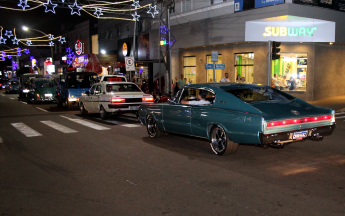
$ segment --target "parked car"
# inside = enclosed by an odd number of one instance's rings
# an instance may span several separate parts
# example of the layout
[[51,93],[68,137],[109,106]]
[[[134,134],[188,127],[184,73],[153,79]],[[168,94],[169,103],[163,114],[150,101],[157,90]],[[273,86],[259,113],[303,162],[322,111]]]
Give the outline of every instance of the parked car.
[[127,80],[125,76],[119,75],[101,75],[103,76],[98,76],[95,78],[95,82],[121,82],[121,81],[123,82],[127,82]]
[[1,90],[6,87],[4,86],[8,83],[9,79],[8,78],[4,76],[0,76],[0,90]]
[[43,76],[38,74],[28,73],[21,75],[20,78],[19,93],[19,97],[26,97],[30,90],[29,86],[31,77],[32,78],[43,78]]
[[[209,83],[205,84],[192,84],[184,86],[177,94],[176,97],[167,104],[159,103],[152,105],[141,105],[139,109],[139,117],[142,124],[146,125],[148,133],[150,137],[159,137],[163,131],[190,135],[204,138],[209,140],[211,148],[215,154],[220,155],[227,153],[235,153],[239,147],[239,143],[261,145],[265,147],[272,146],[283,146],[288,143],[307,139],[320,140],[325,136],[331,135],[335,127],[335,114],[334,110],[314,106],[300,99],[279,90],[263,85],[229,83]],[[206,92],[206,98],[209,102],[209,105],[201,105],[181,104],[186,102],[195,101],[201,92]]]
[[81,96],[86,93],[85,92],[89,90],[93,83],[97,75],[97,73],[93,72],[71,72],[60,76],[60,83],[58,88],[57,89],[57,93],[56,100],[58,104],[58,106],[62,106],[64,104],[65,108],[68,109],[73,105],[78,105],[80,96]]
[[55,101],[56,87],[55,82],[53,78],[33,78],[30,80],[29,89],[30,89],[27,95],[28,101],[29,103],[48,102],[53,102]]
[[14,92],[15,93],[19,93],[19,86],[20,84],[18,80],[10,80],[5,86],[5,93],[8,93],[6,94]]
[[90,90],[86,92],[86,95],[81,96],[79,100],[79,106],[81,114],[94,113],[100,113],[100,117],[105,120],[110,114],[131,113],[137,113],[139,106],[145,104],[154,104],[154,99],[151,95],[143,93],[136,84],[129,82],[100,82],[93,85]]

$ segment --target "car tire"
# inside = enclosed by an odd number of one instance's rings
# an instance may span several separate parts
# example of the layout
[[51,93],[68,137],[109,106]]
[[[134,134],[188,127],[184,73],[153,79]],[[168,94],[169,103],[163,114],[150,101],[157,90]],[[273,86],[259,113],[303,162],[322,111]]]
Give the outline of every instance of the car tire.
[[210,135],[210,145],[213,152],[217,155],[229,154],[233,154],[237,152],[239,145],[239,144],[234,142],[230,140],[226,132],[222,127],[217,125],[212,127]]
[[58,107],[62,107],[63,106],[63,102],[60,100],[58,99],[56,100],[57,104]]
[[65,108],[67,110],[70,108],[71,104],[68,100],[68,98],[66,98],[64,102]]
[[99,110],[100,116],[102,120],[106,120],[108,118],[109,114],[108,111],[107,113],[103,106],[101,106]]
[[80,111],[82,115],[86,115],[88,113],[86,109],[85,108],[84,104],[81,102],[79,105]]
[[150,137],[152,138],[156,138],[160,137],[162,133],[161,132],[158,126],[157,125],[156,121],[153,116],[149,115],[147,118],[146,124],[147,128],[147,131]]

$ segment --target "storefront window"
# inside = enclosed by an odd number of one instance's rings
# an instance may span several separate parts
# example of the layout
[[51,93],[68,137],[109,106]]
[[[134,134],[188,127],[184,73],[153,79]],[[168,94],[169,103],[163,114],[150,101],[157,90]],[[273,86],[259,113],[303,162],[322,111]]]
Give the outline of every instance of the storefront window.
[[281,90],[290,91],[306,91],[307,75],[307,53],[280,53],[280,59],[272,61],[272,75],[271,86]]
[[190,56],[188,57],[184,57],[184,63],[183,70],[184,76],[187,80],[187,83],[190,84],[195,84],[196,82],[196,57],[194,56]]
[[[212,69],[207,69],[207,82],[215,82],[213,81],[214,77],[214,70]],[[216,82],[219,82],[221,78],[225,75],[221,74],[223,73],[223,70],[221,69],[216,69],[215,72],[216,73],[215,76]],[[218,62],[215,62],[215,64],[223,64],[222,61],[222,55],[220,55],[222,54],[218,55]],[[207,55],[206,58],[207,56],[207,64],[213,64],[213,62],[211,62],[211,55]]]
[[241,53],[239,54],[235,54],[235,76],[234,78],[235,82],[248,83],[253,83],[254,79],[254,53]]

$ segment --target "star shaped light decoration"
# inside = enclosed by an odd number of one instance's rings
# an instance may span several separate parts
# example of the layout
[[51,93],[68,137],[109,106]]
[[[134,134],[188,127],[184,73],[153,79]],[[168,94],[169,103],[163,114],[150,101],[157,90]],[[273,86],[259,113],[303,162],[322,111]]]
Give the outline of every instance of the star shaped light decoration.
[[51,34],[47,37],[51,40],[54,39],[54,35]]
[[55,15],[55,7],[57,7],[57,4],[54,4],[50,1],[52,0],[47,0],[47,3],[46,4],[42,3],[45,7],[45,13],[49,12],[53,12]]
[[54,46],[54,42],[52,41],[50,41],[49,45],[52,46]]
[[29,49],[25,49],[24,52],[25,54],[29,54],[30,53]]
[[22,54],[21,52],[18,52],[17,55],[18,56],[20,57]]
[[10,30],[6,30],[5,34],[3,34],[9,38],[12,36],[13,36],[12,31]]
[[136,10],[134,14],[132,14],[133,18],[133,20],[138,21],[139,21],[140,14],[139,16],[137,13],[137,12]]
[[13,44],[19,45],[18,44],[20,40],[16,38],[12,39]]
[[1,55],[2,57],[6,57],[6,53],[4,52],[2,52]]
[[5,61],[5,58],[3,57],[0,59],[3,61]]
[[153,6],[149,5],[149,11],[148,9],[147,13],[152,15],[153,19],[155,16],[155,14],[159,14],[159,13],[156,8],[157,5]]
[[6,44],[6,40],[8,40],[2,37],[0,39],[0,44]]
[[72,51],[70,47],[66,48],[66,53],[70,53]]
[[[78,6],[76,0],[73,5],[68,5],[68,6],[71,10],[71,15],[75,14],[79,14],[77,15],[81,16],[80,11],[82,8],[83,7]],[[73,11],[76,10],[78,11]]]
[[10,59],[13,57],[10,55],[8,55],[7,58]]
[[15,49],[19,52],[21,51],[21,48],[19,48]]
[[136,10],[139,6],[140,7],[139,1],[137,1],[133,0],[133,4],[131,4],[131,6],[135,7]]
[[62,44],[65,42],[66,42],[65,37],[61,37],[61,35],[58,41]]
[[26,43],[27,45],[31,45],[32,43],[32,41],[31,40],[27,40]]
[[34,56],[30,56],[30,60],[33,60],[34,58]]
[[24,11],[26,7],[30,7],[31,6],[27,5],[27,0],[20,0],[20,2],[21,3],[17,4],[17,6],[22,7],[22,8]]
[[94,16],[95,15],[96,15],[98,19],[100,16],[101,15],[103,15],[102,10],[101,8],[95,8]]

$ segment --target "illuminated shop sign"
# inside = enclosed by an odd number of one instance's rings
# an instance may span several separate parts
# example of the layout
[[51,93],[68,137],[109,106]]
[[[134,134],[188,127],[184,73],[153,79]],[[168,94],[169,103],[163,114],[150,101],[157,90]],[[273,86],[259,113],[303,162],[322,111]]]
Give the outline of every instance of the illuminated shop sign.
[[291,37],[300,36],[313,36],[314,31],[318,30],[317,29],[317,27],[266,27],[265,29],[265,33],[263,33],[263,36],[266,37],[272,36],[279,37],[283,37],[287,36]]
[[279,17],[274,17],[260,20],[250,21],[246,21],[245,32],[245,41],[267,41],[296,42],[335,42],[335,22],[292,16],[283,16]]
[[77,40],[77,43],[75,45],[76,54],[79,55],[83,54],[84,52],[84,43],[83,43],[79,40]]
[[128,51],[128,47],[127,43],[123,43],[122,50],[123,56],[128,56],[129,52]]

